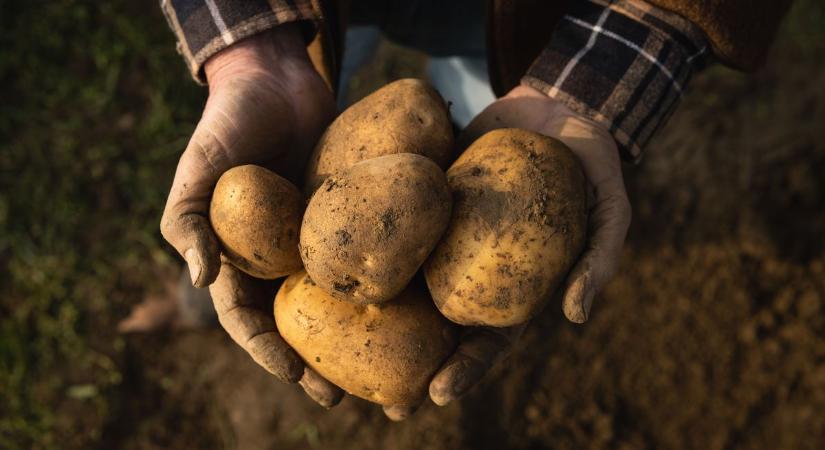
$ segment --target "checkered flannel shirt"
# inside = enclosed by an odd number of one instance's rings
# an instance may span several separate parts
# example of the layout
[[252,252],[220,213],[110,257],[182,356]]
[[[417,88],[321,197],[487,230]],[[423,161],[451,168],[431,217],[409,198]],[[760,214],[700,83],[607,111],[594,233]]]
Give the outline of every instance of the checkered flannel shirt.
[[310,0],[161,0],[160,4],[169,25],[177,37],[177,50],[184,58],[193,77],[200,83],[205,83],[204,64],[209,57],[238,41],[255,34],[285,23],[303,21],[311,28],[310,33],[314,33],[315,29],[313,25],[318,19]]
[[[682,17],[638,0],[584,0],[575,2],[556,28],[550,41],[521,81],[559,100],[577,112],[608,127],[626,160],[638,161],[643,147],[671,115],[683,94],[691,75],[704,66],[709,56],[707,40],[700,29]],[[213,54],[243,38],[287,22],[304,21],[310,25],[319,19],[309,0],[161,0],[161,6],[178,40],[178,47],[195,79],[204,82],[203,64]]]
[[607,126],[619,145],[625,159],[638,162],[642,148],[671,115],[682,96],[691,75],[705,65],[708,51],[707,40],[698,28],[682,17],[639,1],[619,1],[589,0],[575,3],[557,26],[549,43],[524,76],[522,82],[564,102],[575,111]]

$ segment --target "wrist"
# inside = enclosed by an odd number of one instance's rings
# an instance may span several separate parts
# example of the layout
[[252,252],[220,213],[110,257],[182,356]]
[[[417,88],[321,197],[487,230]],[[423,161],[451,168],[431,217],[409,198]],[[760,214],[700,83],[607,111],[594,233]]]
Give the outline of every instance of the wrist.
[[255,76],[275,76],[284,81],[294,78],[306,70],[314,70],[306,52],[305,44],[298,25],[289,23],[274,28],[241,40],[222,50],[209,58],[204,65],[204,71],[208,83],[211,89],[222,85],[233,78]]
[[520,84],[515,87],[506,94],[504,98],[520,98],[524,97],[531,98],[541,99],[549,101],[553,100],[541,91],[533,87],[526,84]]
[[553,97],[527,84],[520,84],[511,90],[505,97],[510,98],[532,99],[529,104],[535,105],[531,114],[536,122],[542,123],[541,127],[547,132],[551,132],[563,141],[571,134],[580,137],[583,130],[588,130],[587,134],[604,142],[611,147],[615,147],[615,143],[609,131],[605,125],[577,112],[571,108],[563,101]]
[[333,94],[313,65],[306,50],[305,42],[298,24],[288,23],[239,41],[209,58],[205,63],[204,70],[210,90],[210,98],[219,92],[232,96],[242,87],[255,90],[257,95],[270,100],[277,98],[299,125],[295,130],[296,134],[310,136],[318,133],[317,127],[322,131],[335,114],[335,104]]

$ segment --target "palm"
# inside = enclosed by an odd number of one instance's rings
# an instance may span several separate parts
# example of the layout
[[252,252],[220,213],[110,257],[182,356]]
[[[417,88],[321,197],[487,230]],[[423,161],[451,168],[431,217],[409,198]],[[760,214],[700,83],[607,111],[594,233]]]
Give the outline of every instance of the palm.
[[234,166],[255,164],[267,167],[296,182],[311,147],[335,114],[333,95],[309,61],[301,35],[296,27],[284,26],[238,43],[207,61],[205,69],[210,89],[210,94],[201,119],[179,162],[161,222],[161,232],[186,260],[194,284],[199,287],[208,285],[220,323],[228,333],[257,363],[280,379],[289,382],[299,381],[312,398],[327,406],[334,404],[341,396],[340,390],[310,371],[278,334],[271,311],[273,292],[271,284],[248,276],[221,260],[219,246],[208,219],[209,204],[212,191],[219,177]]
[[[624,187],[618,152],[612,138],[602,126],[579,116],[563,104],[527,87],[518,87],[483,111],[469,125],[458,139],[459,147],[465,148],[483,134],[494,129],[509,127],[526,129],[554,137],[567,144],[580,161],[592,191],[593,205],[590,211],[587,248],[566,279],[562,308],[567,318],[574,322],[586,322],[595,293],[602,289],[617,270],[621,249],[630,221],[630,207]],[[487,328],[467,329],[454,356],[447,361],[433,379],[430,386],[430,395],[434,402],[443,405],[462,395],[481,379],[490,367],[509,353],[513,344],[524,329],[522,325],[511,328],[497,329]]]

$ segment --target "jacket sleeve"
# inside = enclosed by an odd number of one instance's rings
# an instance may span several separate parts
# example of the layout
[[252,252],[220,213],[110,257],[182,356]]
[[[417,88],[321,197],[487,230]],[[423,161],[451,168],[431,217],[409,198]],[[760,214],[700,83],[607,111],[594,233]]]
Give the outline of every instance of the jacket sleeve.
[[200,83],[206,82],[202,66],[209,57],[237,41],[285,23],[294,22],[304,22],[307,41],[315,34],[319,14],[310,0],[161,0],[161,7],[169,25],[177,39],[177,50],[183,57],[193,77]]
[[783,18],[792,4],[792,0],[755,1],[751,0],[646,0],[651,4],[665,10],[674,12],[686,18],[703,30],[707,36],[714,54],[722,63],[741,70],[754,70],[762,64]]
[[533,87],[563,102],[577,112],[606,126],[618,144],[624,159],[635,162],[641,158],[643,147],[673,112],[684,92],[692,75],[706,64],[710,51],[706,36],[700,28],[681,16],[641,1],[627,0],[592,0],[575,2],[557,26],[548,44],[522,79],[522,83]]

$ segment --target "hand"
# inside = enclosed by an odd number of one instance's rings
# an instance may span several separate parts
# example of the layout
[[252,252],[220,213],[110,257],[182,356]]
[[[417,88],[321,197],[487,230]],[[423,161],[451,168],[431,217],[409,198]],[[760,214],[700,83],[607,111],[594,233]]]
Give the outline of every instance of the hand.
[[179,162],[161,222],[161,231],[164,237],[186,260],[193,284],[199,288],[209,285],[220,323],[234,340],[250,354],[255,361],[286,383],[299,381],[313,398],[329,407],[340,399],[341,391],[303,365],[301,360],[279,335],[270,310],[275,291],[271,284],[248,276],[221,260],[219,244],[208,220],[208,210],[212,191],[219,177],[230,168],[251,163],[267,167],[294,181],[298,181],[310,149],[336,113],[333,96],[311,64],[298,28],[294,25],[284,25],[241,41],[207,59],[204,69],[209,85],[209,96],[202,116]]
[[[621,251],[631,219],[631,209],[624,185],[619,155],[614,140],[602,125],[580,116],[560,102],[528,86],[519,86],[481,112],[467,127],[459,138],[459,148],[463,149],[483,134],[494,129],[510,127],[530,130],[561,140],[570,148],[580,161],[589,184],[588,196],[590,201],[588,241],[583,253],[568,275],[565,283],[562,308],[565,315],[571,322],[582,323],[588,319],[594,297],[616,273],[620,261]],[[430,395],[435,404],[444,405],[466,393],[498,361],[505,357],[526,326],[522,325],[514,328],[467,328],[456,351],[435,376],[430,385]]]

